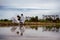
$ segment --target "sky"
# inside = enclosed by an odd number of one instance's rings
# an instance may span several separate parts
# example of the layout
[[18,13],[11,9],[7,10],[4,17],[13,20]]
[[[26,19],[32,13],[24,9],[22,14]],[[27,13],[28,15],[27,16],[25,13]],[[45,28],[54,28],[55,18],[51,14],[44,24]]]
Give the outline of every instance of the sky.
[[60,5],[60,0],[0,0],[0,19],[9,19],[14,16],[21,15],[19,14],[24,14],[24,16],[31,16],[29,17],[34,16],[39,16],[37,17],[42,18],[42,15],[60,15],[60,7],[59,3]]

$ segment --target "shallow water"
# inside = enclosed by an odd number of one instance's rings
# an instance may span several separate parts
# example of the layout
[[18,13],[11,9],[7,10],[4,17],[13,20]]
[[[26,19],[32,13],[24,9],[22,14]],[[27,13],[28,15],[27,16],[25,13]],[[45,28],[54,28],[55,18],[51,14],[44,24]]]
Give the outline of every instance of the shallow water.
[[[11,26],[7,27],[8,26],[4,27],[0,27],[0,40],[60,40],[60,27],[54,27],[52,26],[53,27],[48,26],[44,27],[46,26],[22,26],[24,27],[16,26]],[[21,35],[21,33],[22,33],[22,34]]]

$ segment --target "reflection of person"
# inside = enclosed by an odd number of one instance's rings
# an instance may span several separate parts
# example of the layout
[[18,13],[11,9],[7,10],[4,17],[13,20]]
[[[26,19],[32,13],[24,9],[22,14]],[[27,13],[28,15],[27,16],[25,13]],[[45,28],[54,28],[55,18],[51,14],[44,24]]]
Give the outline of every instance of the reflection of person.
[[11,28],[12,33],[13,32],[18,28],[14,26],[14,27]]
[[24,32],[25,29],[23,25],[20,25],[20,30],[21,34],[20,35],[22,36]]
[[15,32],[18,34],[19,34],[19,31]]

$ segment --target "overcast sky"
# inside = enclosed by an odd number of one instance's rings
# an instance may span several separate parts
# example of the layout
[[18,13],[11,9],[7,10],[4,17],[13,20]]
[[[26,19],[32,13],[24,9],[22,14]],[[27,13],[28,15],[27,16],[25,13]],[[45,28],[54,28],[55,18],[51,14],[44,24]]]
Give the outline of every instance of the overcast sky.
[[60,5],[60,0],[0,0],[0,19],[5,19],[6,18],[10,19],[10,18],[19,14],[19,16],[22,12],[24,15],[25,16],[39,16],[37,17],[42,18],[42,15],[59,15],[60,13],[60,7],[59,3]]

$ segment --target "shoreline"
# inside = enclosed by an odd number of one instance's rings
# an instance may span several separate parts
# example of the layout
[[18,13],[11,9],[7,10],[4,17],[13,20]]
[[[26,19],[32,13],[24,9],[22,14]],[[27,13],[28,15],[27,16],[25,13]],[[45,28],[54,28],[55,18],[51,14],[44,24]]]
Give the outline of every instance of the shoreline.
[[[60,23],[56,23],[48,22],[25,22],[24,25],[38,25],[49,26],[56,25],[60,25]],[[8,22],[0,22],[0,26],[18,26],[19,24],[20,23],[16,23]]]

